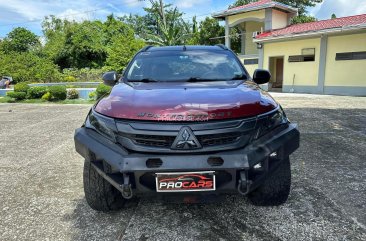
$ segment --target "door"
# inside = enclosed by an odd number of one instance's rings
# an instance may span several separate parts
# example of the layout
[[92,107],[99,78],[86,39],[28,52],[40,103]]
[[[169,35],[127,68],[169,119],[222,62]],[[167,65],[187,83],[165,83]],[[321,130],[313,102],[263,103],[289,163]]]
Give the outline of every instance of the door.
[[276,80],[273,84],[273,88],[282,88],[283,80],[283,75],[284,59],[282,58],[277,58],[276,61]]

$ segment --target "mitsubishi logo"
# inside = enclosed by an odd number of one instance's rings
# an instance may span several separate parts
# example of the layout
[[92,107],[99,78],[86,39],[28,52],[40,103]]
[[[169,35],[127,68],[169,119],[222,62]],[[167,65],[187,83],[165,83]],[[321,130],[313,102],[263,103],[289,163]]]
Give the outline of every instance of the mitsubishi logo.
[[171,149],[177,149],[186,150],[197,149],[201,148],[201,146],[197,139],[190,128],[188,127],[182,127],[175,140],[173,144],[172,145]]

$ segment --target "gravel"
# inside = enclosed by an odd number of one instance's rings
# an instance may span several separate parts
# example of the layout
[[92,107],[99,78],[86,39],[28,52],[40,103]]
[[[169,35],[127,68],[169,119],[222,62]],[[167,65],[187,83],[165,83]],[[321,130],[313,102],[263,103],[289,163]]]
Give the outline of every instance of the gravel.
[[177,204],[150,197],[141,198],[132,203],[128,203],[124,210],[111,213],[99,213],[90,209],[85,201],[82,184],[82,171],[83,159],[74,151],[73,131],[81,125],[90,107],[90,105],[0,104],[0,240],[184,240],[366,240],[366,97],[343,97],[274,93],[273,95],[283,106],[292,122],[298,122],[301,135],[301,147],[291,157],[292,164],[293,182],[290,198],[285,205],[278,207],[256,207],[250,204],[244,196],[226,196],[214,203],[200,204]]

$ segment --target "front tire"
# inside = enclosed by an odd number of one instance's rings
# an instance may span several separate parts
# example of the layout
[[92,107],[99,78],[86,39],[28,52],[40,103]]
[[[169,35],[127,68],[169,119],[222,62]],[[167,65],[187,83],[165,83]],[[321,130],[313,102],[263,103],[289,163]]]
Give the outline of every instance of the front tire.
[[289,157],[285,158],[287,159],[282,160],[280,166],[273,172],[269,174],[269,175],[262,185],[252,192],[248,194],[248,198],[254,205],[259,206],[277,206],[283,204],[287,201],[290,192],[291,182],[291,167]]
[[119,210],[124,206],[125,200],[119,191],[109,183],[97,172],[88,159],[85,159],[84,166],[83,180],[84,184],[84,191],[86,200],[89,206],[93,209],[97,211],[103,211],[103,212]]

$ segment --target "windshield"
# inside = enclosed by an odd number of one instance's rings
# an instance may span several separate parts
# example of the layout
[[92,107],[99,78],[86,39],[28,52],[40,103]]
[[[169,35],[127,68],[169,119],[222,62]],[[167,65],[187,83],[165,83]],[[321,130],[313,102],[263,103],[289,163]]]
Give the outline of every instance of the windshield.
[[240,64],[230,51],[212,51],[196,50],[194,51],[162,51],[142,52],[136,56],[127,72],[127,81],[134,81],[207,81],[229,80],[238,79],[246,79],[246,75]]

